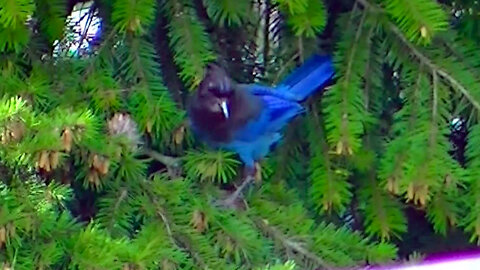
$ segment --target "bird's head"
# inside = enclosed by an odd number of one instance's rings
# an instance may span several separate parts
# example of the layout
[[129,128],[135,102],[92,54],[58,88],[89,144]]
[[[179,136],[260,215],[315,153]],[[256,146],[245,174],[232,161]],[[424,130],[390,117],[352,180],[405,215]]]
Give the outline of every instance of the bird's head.
[[230,118],[230,106],[235,93],[234,87],[235,88],[234,84],[227,74],[225,70],[219,66],[215,64],[209,64],[206,69],[205,75],[202,81],[200,82],[198,90],[198,94],[201,100],[208,109],[212,112],[221,113],[226,119]]

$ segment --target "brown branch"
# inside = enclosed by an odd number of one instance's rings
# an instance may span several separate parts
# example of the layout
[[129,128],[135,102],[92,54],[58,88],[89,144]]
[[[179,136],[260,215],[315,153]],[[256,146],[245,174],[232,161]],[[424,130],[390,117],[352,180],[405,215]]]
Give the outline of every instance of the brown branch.
[[196,252],[191,249],[193,249],[189,243],[189,239],[184,239],[189,237],[186,237],[182,234],[171,229],[176,227],[176,224],[168,219],[165,209],[157,199],[155,195],[145,181],[140,181],[140,183],[143,187],[149,199],[150,199],[156,210],[156,213],[163,223],[164,223],[167,234],[172,244],[182,249],[186,249],[190,254],[195,261],[204,269],[208,268],[206,264],[202,258]]
[[166,166],[172,168],[180,168],[181,164],[181,158],[168,156],[151,149],[144,149],[143,152],[144,153],[149,156],[153,159],[158,161],[165,165]]
[[[165,165],[170,172],[178,172],[182,170],[181,158],[168,156],[151,149],[143,149],[143,153],[149,156],[153,159],[158,161]],[[236,189],[234,193],[233,193],[225,199],[217,202],[216,205],[228,208],[234,208],[235,203],[242,195],[247,186],[254,181],[254,177],[250,175],[247,175],[241,185]],[[176,173],[170,173],[171,177],[177,175]]]
[[165,165],[167,172],[171,179],[175,179],[182,175],[183,171],[182,165],[180,157],[173,157],[162,154],[154,150],[150,149],[144,149],[143,148],[142,153],[147,155],[151,158]]
[[[114,214],[117,212],[120,205],[125,199],[127,197],[128,193],[127,189],[122,189],[119,197],[116,201],[114,206],[113,213]],[[114,226],[114,219],[112,218],[109,223],[109,228],[111,231]]]
[[256,223],[275,239],[279,241],[287,249],[291,250],[300,254],[314,262],[318,265],[324,269],[331,270],[335,269],[329,265],[321,258],[312,252],[303,247],[301,243],[294,241],[290,239],[276,228],[270,225],[264,220],[257,220]]
[[236,189],[237,190],[225,199],[218,202],[215,204],[218,206],[229,208],[234,208],[235,203],[239,197],[241,197],[243,193],[243,191],[248,185],[254,181],[254,177],[250,175],[247,175],[240,186]]
[[[462,94],[469,100],[476,109],[480,111],[480,103],[473,98],[466,88],[446,71],[441,68],[432,62],[433,61],[416,48],[412,43],[408,41],[399,28],[392,23],[388,21],[388,25],[392,31],[400,40],[413,54],[419,61],[424,63],[428,67],[430,68],[432,72],[436,73],[447,81]],[[371,8],[377,11],[382,11],[381,9],[371,4],[366,0],[356,0],[366,8]]]

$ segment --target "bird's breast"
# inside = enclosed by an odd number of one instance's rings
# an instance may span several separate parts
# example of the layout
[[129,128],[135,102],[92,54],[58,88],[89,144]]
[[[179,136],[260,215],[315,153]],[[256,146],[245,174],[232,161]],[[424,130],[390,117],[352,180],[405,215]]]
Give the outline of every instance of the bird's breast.
[[[262,101],[256,97],[251,96],[239,91],[235,97],[229,100],[228,104],[230,112],[230,117],[226,119],[223,113],[210,110],[206,107],[205,103],[196,103],[196,106],[193,105],[189,113],[192,123],[197,131],[208,140],[215,143],[229,143],[249,132],[249,127],[252,127],[252,123],[256,123],[261,115],[263,106]],[[254,129],[251,133],[255,133]]]

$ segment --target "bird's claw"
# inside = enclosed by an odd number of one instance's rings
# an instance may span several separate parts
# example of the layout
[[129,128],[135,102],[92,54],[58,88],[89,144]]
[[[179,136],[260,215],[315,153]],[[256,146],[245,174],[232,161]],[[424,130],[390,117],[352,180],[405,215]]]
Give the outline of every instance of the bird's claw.
[[261,166],[259,162],[255,162],[253,167],[249,166],[245,166],[243,176],[243,178],[249,177],[253,177],[254,178],[256,182],[261,182],[262,178],[261,171]]
[[243,197],[243,191],[248,187],[250,183],[255,182],[261,182],[262,178],[261,173],[261,167],[259,162],[255,162],[253,167],[246,166],[244,172],[243,181],[237,189],[229,196],[226,199],[216,202],[217,206],[228,208],[234,208],[238,198]]
[[227,208],[234,208],[238,198],[243,197],[243,192],[247,187],[250,183],[254,181],[254,176],[253,178],[250,174],[244,178],[244,179],[240,186],[235,190],[235,192],[228,196],[226,199],[216,202],[216,205],[219,206]]
[[260,163],[256,162],[255,165],[255,169],[254,178],[256,182],[261,182],[262,180],[261,167]]

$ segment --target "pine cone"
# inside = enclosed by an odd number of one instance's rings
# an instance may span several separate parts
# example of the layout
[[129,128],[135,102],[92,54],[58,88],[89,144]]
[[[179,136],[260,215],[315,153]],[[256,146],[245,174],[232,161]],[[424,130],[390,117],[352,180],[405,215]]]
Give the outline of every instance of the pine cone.
[[131,147],[133,151],[142,143],[141,140],[140,135],[138,132],[137,124],[135,122],[130,116],[129,114],[121,113],[116,113],[108,122],[108,129],[111,136],[125,136],[128,140]]

